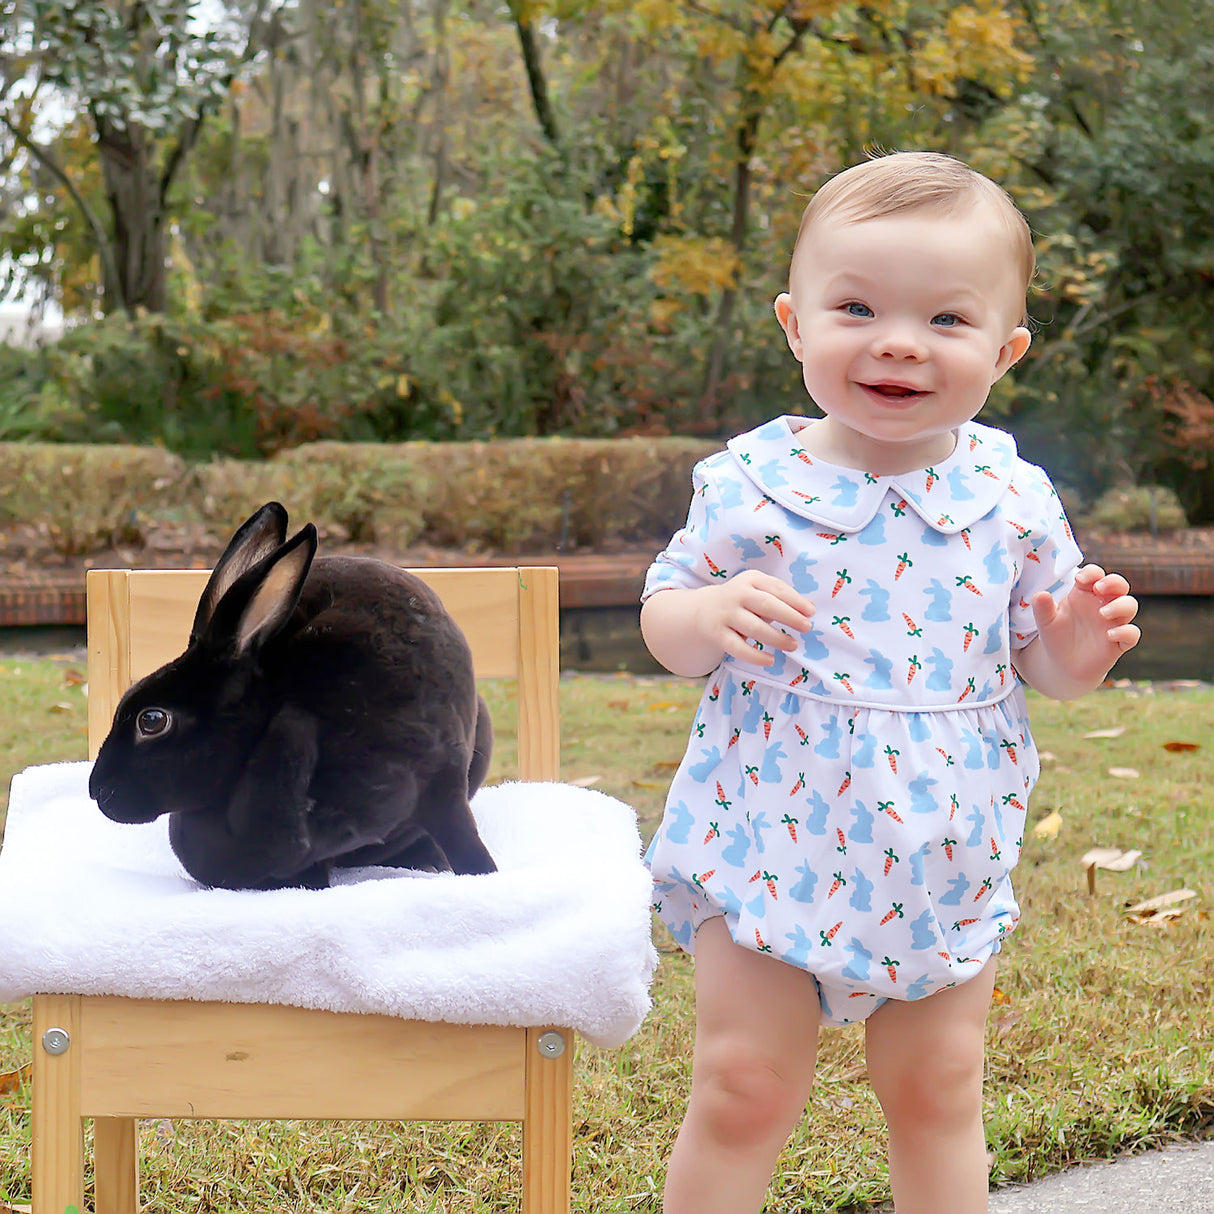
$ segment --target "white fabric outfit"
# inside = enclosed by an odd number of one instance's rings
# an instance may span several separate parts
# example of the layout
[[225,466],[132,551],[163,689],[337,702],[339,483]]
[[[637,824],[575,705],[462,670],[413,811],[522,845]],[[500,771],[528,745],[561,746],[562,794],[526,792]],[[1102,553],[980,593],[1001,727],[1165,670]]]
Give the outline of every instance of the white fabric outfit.
[[787,581],[815,605],[814,626],[768,668],[728,657],[708,680],[658,833],[646,855],[655,881],[655,909],[682,948],[693,952],[696,928],[709,917],[723,915],[736,942],[805,969],[818,981],[825,1023],[840,1025],[863,1019],[888,998],[915,1000],[977,975],[1019,918],[1009,875],[1020,854],[1027,798],[1040,769],[1012,656],[1036,634],[1029,600],[1041,589],[1056,595],[1068,588],[1081,558],[1056,493],[1043,471],[1019,458],[1011,436],[975,423],[961,429],[953,456],[936,466],[896,476],[875,476],[811,459],[797,440],[804,418],[782,417],[729,441],[726,449],[695,466],[689,519],[648,571],[644,594],[713,584],[754,568]]

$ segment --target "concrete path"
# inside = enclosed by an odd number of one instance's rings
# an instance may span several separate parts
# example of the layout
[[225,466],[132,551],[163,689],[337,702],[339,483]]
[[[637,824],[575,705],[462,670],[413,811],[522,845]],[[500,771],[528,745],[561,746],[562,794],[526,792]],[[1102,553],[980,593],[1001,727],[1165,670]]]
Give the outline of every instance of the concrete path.
[[1027,1185],[1008,1187],[991,1192],[989,1214],[1163,1214],[1214,1214],[1214,1140],[1152,1151],[1111,1162],[1076,1167]]

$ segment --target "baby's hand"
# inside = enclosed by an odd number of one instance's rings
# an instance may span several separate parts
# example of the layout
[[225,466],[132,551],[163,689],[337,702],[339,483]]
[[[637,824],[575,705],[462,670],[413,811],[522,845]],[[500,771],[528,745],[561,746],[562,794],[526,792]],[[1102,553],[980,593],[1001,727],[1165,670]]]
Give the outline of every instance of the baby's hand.
[[1074,585],[1058,603],[1046,591],[1034,596],[1031,604],[1041,641],[1051,661],[1076,683],[1098,686],[1119,657],[1137,644],[1141,636],[1140,629],[1132,623],[1138,611],[1137,601],[1130,595],[1128,582],[1119,574],[1107,574],[1097,565],[1087,565],[1077,572]]
[[722,652],[760,666],[770,666],[776,661],[770,649],[793,651],[799,643],[786,629],[802,632],[810,627],[814,609],[811,603],[786,583],[771,575],[748,569],[718,586],[706,587],[694,592],[697,596],[695,628],[706,641],[719,647]]

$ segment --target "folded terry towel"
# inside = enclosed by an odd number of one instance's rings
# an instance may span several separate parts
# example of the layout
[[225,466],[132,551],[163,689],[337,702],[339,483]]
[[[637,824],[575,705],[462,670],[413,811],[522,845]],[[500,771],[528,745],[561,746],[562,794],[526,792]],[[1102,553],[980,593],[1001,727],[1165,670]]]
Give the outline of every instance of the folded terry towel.
[[146,825],[123,825],[106,820],[86,793],[90,763],[30,767],[13,778],[4,843],[0,853],[0,1001],[14,1001],[38,992],[271,1003],[462,1023],[563,1026],[576,1029],[596,1045],[618,1045],[636,1031],[650,1006],[648,990],[656,958],[650,938],[650,879],[643,864],[634,811],[602,793],[563,784],[511,783],[481,789],[472,803],[481,835],[500,868],[494,875],[461,876],[376,868],[340,871],[329,890],[229,891],[203,888],[187,875],[169,848],[166,817]]

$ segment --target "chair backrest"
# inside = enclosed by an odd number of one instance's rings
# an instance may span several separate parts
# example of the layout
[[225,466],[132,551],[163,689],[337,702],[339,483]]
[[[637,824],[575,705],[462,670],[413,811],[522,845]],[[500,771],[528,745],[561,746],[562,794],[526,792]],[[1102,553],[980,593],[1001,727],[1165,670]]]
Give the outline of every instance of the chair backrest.
[[[412,570],[435,590],[468,637],[477,677],[516,679],[518,687],[518,779],[547,782],[559,778],[559,733],[558,688],[559,670],[558,571],[552,566]],[[87,574],[89,714],[89,755],[94,758],[107,733],[121,695],[133,683],[180,654],[185,647],[196,606],[209,574],[207,570],[94,570]]]

